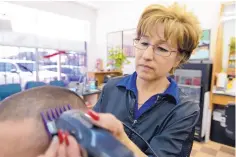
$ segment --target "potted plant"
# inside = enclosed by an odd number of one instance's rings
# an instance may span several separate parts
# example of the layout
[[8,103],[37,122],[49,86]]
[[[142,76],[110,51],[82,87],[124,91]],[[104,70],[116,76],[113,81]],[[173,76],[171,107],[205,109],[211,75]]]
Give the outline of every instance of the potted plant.
[[236,39],[236,38],[232,37],[230,41],[230,53],[235,53],[236,48],[235,50],[236,43],[235,41]]
[[228,73],[233,74],[234,74],[235,68],[236,51],[235,44],[236,46],[236,40],[235,42],[236,38],[234,37],[232,37],[230,41],[229,48],[229,53],[228,68],[231,68],[229,69],[228,69]]
[[125,64],[129,64],[130,62],[127,58],[122,49],[118,48],[111,48],[108,52],[109,56],[108,57],[108,61],[109,59],[108,65],[112,65],[111,64],[113,65],[115,70],[119,70],[121,71],[124,63]]

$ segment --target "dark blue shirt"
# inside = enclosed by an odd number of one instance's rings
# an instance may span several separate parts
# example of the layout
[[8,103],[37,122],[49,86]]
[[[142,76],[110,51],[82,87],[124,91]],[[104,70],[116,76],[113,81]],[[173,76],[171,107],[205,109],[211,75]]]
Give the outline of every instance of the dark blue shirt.
[[168,78],[170,84],[167,89],[166,89],[164,93],[154,95],[151,97],[138,109],[138,102],[137,104],[138,96],[138,92],[136,84],[137,74],[135,71],[133,74],[129,76],[124,78],[119,82],[118,82],[117,86],[122,86],[126,88],[126,89],[131,91],[135,94],[136,98],[136,103],[134,109],[135,117],[136,119],[142,115],[146,110],[154,104],[156,100],[158,95],[167,95],[171,97],[172,97],[175,102],[175,104],[178,104],[179,100],[179,96],[177,82],[176,84],[175,80],[169,77]]
[[[103,88],[98,101],[93,109],[94,111],[102,113],[111,113],[124,124],[124,129],[130,140],[134,143],[148,156],[153,157],[156,155],[160,157],[171,157],[188,156],[188,154],[191,150],[191,146],[193,141],[194,129],[195,126],[198,122],[200,111],[199,104],[193,101],[177,87],[175,81],[168,77],[170,84],[168,88],[162,93],[153,98],[157,103],[150,98],[150,104],[146,102],[137,112],[136,117],[137,117],[141,114],[143,115],[136,120],[133,112],[137,99],[134,94],[137,96],[136,79],[138,74],[134,73],[132,75],[110,79]],[[145,112],[147,107],[150,112]],[[149,105],[152,106],[150,111]],[[147,146],[147,141],[150,146]],[[133,132],[137,132],[137,134]]]

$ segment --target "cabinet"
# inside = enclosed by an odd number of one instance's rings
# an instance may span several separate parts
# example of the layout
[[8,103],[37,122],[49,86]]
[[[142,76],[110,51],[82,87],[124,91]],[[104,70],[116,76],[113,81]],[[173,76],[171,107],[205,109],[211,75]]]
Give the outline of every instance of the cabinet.
[[210,99],[211,97],[211,109],[215,108],[214,107],[214,104],[226,105],[230,102],[235,101],[235,96],[229,95],[228,96],[227,92],[223,93],[218,93],[214,91],[217,79],[216,75],[222,71],[220,70],[224,70],[229,76],[231,76],[235,77],[235,65],[230,64],[233,59],[232,54],[233,53],[230,48],[230,43],[232,38],[236,32],[235,33],[235,28],[236,18],[235,13],[236,3],[234,2],[226,2],[228,3],[223,3],[221,7],[220,14],[218,30],[216,44],[216,51],[214,55],[212,76],[211,89],[212,89]]

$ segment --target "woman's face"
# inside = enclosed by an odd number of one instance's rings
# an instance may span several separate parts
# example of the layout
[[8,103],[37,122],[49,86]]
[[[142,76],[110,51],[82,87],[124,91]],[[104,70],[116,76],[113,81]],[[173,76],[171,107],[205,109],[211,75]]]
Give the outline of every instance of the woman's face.
[[160,24],[155,28],[159,28],[156,31],[156,29],[152,31],[153,33],[141,37],[140,39],[136,40],[134,45],[135,49],[135,53],[136,71],[139,78],[150,81],[153,80],[163,77],[167,76],[172,67],[177,67],[180,61],[177,50],[176,46],[171,46],[170,41],[168,42],[167,43],[164,39],[164,26]]

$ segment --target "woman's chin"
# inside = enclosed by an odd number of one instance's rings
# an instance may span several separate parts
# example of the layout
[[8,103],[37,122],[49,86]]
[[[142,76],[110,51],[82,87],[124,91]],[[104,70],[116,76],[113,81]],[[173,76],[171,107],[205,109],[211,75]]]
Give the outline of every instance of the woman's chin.
[[155,76],[153,74],[142,72],[137,72],[138,77],[143,80],[150,81],[155,79]]

